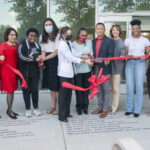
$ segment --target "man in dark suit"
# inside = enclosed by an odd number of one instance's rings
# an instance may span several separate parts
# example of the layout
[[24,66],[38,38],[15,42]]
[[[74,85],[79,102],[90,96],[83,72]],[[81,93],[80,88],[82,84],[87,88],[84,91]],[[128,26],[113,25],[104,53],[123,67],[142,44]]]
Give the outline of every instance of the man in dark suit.
[[[98,37],[93,40],[93,52],[94,58],[99,58],[113,57],[114,49],[114,43],[112,39],[108,38],[105,34],[105,25],[102,23],[97,23],[95,31],[96,31],[97,36]],[[98,109],[97,109],[91,113],[93,114],[97,114],[101,113],[100,117],[103,118],[107,116],[109,107],[110,99],[110,82],[108,79],[108,81],[98,86],[99,92],[97,96],[98,102]],[[94,71],[97,77],[100,69],[101,68],[103,68],[103,75],[108,75],[106,76],[110,77],[112,70],[111,66],[110,61],[103,61],[105,62],[95,63],[94,66]]]

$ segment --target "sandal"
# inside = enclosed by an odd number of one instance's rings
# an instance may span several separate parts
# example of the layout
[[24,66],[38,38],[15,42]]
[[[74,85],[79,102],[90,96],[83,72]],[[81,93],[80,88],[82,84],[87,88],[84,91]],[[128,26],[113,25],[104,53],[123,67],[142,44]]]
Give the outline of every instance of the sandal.
[[58,115],[58,110],[56,110],[51,113],[54,115]]
[[116,111],[111,111],[111,115],[115,115],[116,113]]
[[57,108],[51,107],[47,110],[47,114],[49,114],[53,113],[56,109]]
[[113,110],[109,113],[111,113],[111,115],[115,115],[117,113],[118,109],[117,110]]

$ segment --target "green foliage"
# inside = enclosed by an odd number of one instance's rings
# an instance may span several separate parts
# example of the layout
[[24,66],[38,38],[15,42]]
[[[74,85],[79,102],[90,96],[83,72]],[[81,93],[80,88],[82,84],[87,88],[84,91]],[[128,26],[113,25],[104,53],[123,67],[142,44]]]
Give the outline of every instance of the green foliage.
[[0,42],[1,44],[4,40],[4,36],[5,30],[9,27],[11,26],[9,25],[0,25]]
[[72,29],[72,32],[75,38],[78,29],[81,27],[84,27],[88,29],[89,33],[93,33],[94,35],[95,18],[95,0],[63,0],[55,0],[55,5],[57,5],[57,8],[56,13],[63,13],[65,15],[63,19],[60,21],[68,23]]
[[[94,36],[95,16],[95,0],[56,0],[54,1],[50,0],[54,3],[53,7],[57,6],[56,14],[57,13],[61,13],[65,14],[61,21],[66,23],[69,24],[72,29],[72,31],[75,38],[77,31],[80,27],[86,27],[88,30],[90,34],[91,32]],[[19,41],[25,38],[25,34],[27,29],[31,27],[33,27],[37,28],[40,33],[41,33],[43,22],[46,17],[46,0],[5,0],[9,3],[13,3],[12,4],[11,10],[15,12],[17,15],[16,21],[20,22],[20,26],[17,30],[19,35]],[[103,12],[129,12],[146,10],[150,10],[150,0],[99,0],[99,1],[98,5],[101,7]],[[3,36],[0,37],[1,39]]]
[[13,5],[14,6],[10,9],[13,11],[17,14],[17,16],[16,20],[20,23],[20,27],[17,29],[19,36],[19,41],[26,37],[26,31],[27,29],[32,27],[36,28],[39,32],[40,33],[41,33],[43,22],[46,17],[46,0],[7,0],[8,3],[12,3]]
[[99,4],[98,5],[103,9],[100,11],[105,12],[114,12],[118,13],[129,12],[140,11],[145,10],[149,11],[150,9],[150,0],[99,0]]

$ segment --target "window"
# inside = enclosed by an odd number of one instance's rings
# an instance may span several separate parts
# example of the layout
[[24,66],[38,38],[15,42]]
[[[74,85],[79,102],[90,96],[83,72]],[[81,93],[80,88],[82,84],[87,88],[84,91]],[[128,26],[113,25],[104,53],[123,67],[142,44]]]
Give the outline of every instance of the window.
[[68,25],[71,27],[73,36],[74,38],[75,39],[77,32],[79,28],[83,27],[87,28],[88,31],[92,38],[94,37],[95,29],[95,0],[62,0],[54,0],[56,1],[50,0],[50,17],[54,19],[56,23],[59,28],[63,27],[64,25]]
[[150,1],[148,0],[98,0],[98,3],[99,13],[113,13],[111,12],[116,13],[131,13],[135,12],[150,11]]

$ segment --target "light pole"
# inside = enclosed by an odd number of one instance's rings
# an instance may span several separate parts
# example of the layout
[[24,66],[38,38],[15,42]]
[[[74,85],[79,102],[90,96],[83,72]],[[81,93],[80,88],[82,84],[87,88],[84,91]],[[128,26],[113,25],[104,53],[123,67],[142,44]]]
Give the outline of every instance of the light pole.
[[47,0],[47,18],[51,17],[50,16],[50,0]]

